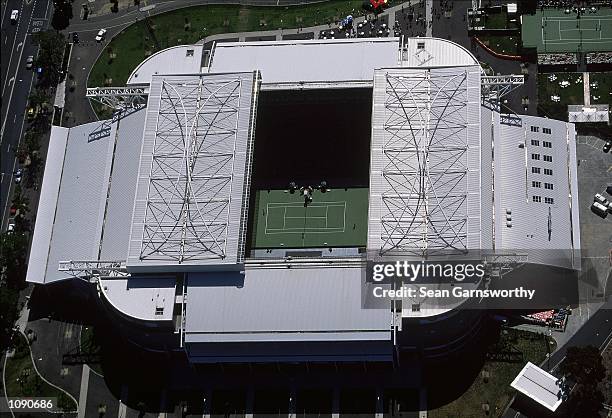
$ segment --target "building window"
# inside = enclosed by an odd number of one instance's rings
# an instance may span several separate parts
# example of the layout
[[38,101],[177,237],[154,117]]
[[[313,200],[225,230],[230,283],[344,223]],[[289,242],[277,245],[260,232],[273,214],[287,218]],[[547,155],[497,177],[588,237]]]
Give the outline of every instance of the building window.
[[533,196],[532,197],[532,201],[537,203],[541,202],[541,196],[537,196],[535,195]]
[[545,168],[544,170],[544,174],[547,175],[553,175],[553,171],[554,170]]
[[420,312],[420,304],[412,304],[412,312]]
[[532,139],[531,141],[531,145],[534,146],[539,146],[539,140]]
[[544,201],[545,201],[546,204],[554,204],[554,199],[549,197],[545,197]]
[[550,155],[544,155],[543,158],[544,161],[548,162],[552,162],[552,156]]
[[531,132],[539,132],[539,127],[535,126],[531,126]]
[[532,153],[531,156],[532,159],[535,160],[540,160],[540,154],[534,153]]
[[543,141],[543,147],[548,148],[552,148],[552,142],[548,141]]
[[192,49],[187,49],[186,53],[186,57],[190,57],[194,56],[194,50]]
[[531,172],[535,174],[540,174],[541,172],[541,171],[540,167],[532,167]]
[[545,188],[545,189],[552,190],[553,190],[553,184],[551,183],[546,183],[544,184]]
[[160,316],[158,315],[163,315],[164,313],[164,307],[156,307],[155,310],[155,315]]
[[551,134],[551,129],[549,128],[543,127],[543,133],[546,134]]
[[539,181],[532,181],[532,187],[539,188],[541,187],[541,182]]
[[425,49],[425,42],[417,42],[417,50],[421,50]]

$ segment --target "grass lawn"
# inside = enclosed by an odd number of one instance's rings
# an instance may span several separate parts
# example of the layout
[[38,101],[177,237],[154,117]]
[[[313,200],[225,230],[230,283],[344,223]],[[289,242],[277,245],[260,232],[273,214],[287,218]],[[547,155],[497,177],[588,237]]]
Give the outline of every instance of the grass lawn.
[[597,87],[590,87],[591,104],[612,104],[612,78],[609,73],[603,72],[591,72],[589,75],[591,84],[597,81]]
[[[546,358],[547,350],[547,344],[551,341],[550,350],[553,351],[555,347],[554,340],[549,340],[542,335],[520,330],[509,329],[503,331],[498,344],[488,348],[489,355],[479,375],[467,391],[454,401],[440,408],[428,412],[428,416],[432,418],[452,418],[486,416],[481,406],[485,402],[489,404],[490,410],[489,416],[497,417],[501,414],[515,392],[509,385],[528,361],[538,365]],[[521,361],[510,360],[503,358],[496,358],[495,354],[508,353],[514,353]]]
[[75,411],[77,406],[65,393],[51,386],[43,381],[36,372],[33,367],[29,349],[25,337],[21,337],[13,356],[8,358],[6,365],[5,375],[6,383],[6,392],[9,397],[40,397],[55,398],[57,403],[56,410]]
[[[553,73],[558,78],[551,82],[548,77],[552,74],[538,74],[538,115],[567,121],[568,117],[567,110],[567,105],[572,104],[584,104],[584,96],[582,78],[582,73]],[[564,89],[558,84],[564,80],[569,81],[570,85]],[[551,100],[552,95],[560,96],[560,102],[556,103]]]
[[504,11],[497,13],[491,13],[486,15],[485,26],[486,29],[506,29],[507,25],[507,13]]
[[520,36],[516,35],[512,36],[505,35],[501,36],[497,35],[483,35],[478,37],[483,43],[493,50],[498,53],[509,55],[520,55],[518,49],[519,48]]
[[[162,49],[177,45],[195,43],[207,36],[214,34],[307,27],[336,22],[350,13],[355,16],[363,15],[362,0],[333,0],[311,5],[284,7],[251,7],[235,5],[210,5],[189,7],[150,17],[148,23],[143,20],[132,24],[111,40],[92,69],[88,81],[88,87],[109,85],[118,86],[124,85],[132,70],[149,55]],[[406,0],[396,0],[394,5]]]
[[[80,350],[81,354],[89,355],[93,358],[100,358],[101,347],[94,330],[93,326],[84,326],[82,329],[80,339]],[[99,374],[103,375],[102,367],[99,361],[92,361],[87,363],[90,367],[90,368]]]

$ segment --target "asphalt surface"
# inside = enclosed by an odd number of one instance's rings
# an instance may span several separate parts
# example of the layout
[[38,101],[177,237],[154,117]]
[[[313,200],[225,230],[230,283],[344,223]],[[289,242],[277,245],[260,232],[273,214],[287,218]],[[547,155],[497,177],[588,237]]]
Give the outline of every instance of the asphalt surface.
[[[0,194],[1,228],[5,229],[8,222],[9,196],[14,186],[13,173],[18,167],[15,155],[15,151],[19,145],[24,127],[24,117],[26,109],[28,96],[34,82],[34,72],[25,68],[25,61],[29,55],[36,56],[38,48],[32,41],[31,29],[39,22],[49,16],[51,2],[47,0],[33,0],[27,1],[9,0],[2,5],[1,38],[0,44],[2,60],[1,69],[2,96],[0,141],[1,159],[0,164],[2,168]],[[10,19],[10,14],[13,9],[19,10],[19,20],[13,24]]]

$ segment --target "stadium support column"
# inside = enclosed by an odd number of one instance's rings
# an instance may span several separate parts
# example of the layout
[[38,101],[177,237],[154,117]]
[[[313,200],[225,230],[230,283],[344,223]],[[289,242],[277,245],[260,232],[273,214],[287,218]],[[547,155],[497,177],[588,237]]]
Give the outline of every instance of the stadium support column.
[[245,418],[253,418],[254,396],[254,388],[250,385],[247,390],[246,397]]
[[384,394],[382,388],[378,387],[376,390],[376,407],[375,418],[383,418],[384,414]]
[[339,412],[340,410],[340,391],[338,387],[337,386],[333,388],[332,401],[332,418],[339,418],[340,414]]

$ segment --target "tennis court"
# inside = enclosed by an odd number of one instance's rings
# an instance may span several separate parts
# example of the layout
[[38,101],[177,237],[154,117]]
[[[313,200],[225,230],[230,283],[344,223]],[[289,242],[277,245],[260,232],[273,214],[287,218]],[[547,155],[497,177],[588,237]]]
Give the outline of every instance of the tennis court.
[[353,247],[366,245],[367,233],[368,188],[353,188],[333,190],[323,193],[316,190],[313,194],[313,201],[305,207],[303,196],[298,192],[292,194],[284,190],[256,191],[253,227],[253,248],[301,248],[324,247]]
[[546,9],[537,12],[533,15],[522,15],[522,41],[524,47],[536,47],[539,53],[576,52],[612,51],[612,8],[601,8],[595,13],[582,14],[578,20],[576,13],[566,14],[562,10],[554,9]]

